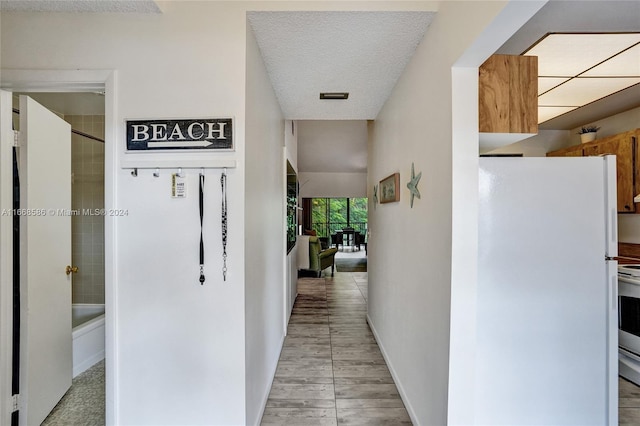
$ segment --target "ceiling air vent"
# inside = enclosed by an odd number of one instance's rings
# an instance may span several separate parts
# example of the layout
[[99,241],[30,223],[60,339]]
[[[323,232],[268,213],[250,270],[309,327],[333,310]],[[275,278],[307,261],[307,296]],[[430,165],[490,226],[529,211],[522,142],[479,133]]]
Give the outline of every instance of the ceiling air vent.
[[347,92],[323,92],[325,93],[320,93],[320,99],[345,100],[348,99],[349,93]]

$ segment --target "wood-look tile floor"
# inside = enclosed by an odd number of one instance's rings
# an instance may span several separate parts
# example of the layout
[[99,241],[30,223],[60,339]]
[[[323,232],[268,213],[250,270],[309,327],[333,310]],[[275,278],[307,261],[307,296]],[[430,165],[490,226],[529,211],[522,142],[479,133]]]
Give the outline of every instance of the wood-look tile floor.
[[334,277],[318,278],[299,278],[298,283],[298,294],[291,317],[288,330],[273,383],[262,420],[262,425],[390,425],[412,424],[389,371],[366,320],[367,272],[344,273],[336,272]]
[[637,426],[640,425],[640,387],[635,384],[620,377],[619,380],[619,425],[633,425]]

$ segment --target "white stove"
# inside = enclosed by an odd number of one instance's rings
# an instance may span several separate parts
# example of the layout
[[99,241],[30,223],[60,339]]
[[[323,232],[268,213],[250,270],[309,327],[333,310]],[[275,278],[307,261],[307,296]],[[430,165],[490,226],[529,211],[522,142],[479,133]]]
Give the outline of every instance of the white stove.
[[618,268],[618,319],[619,331],[618,335],[619,341],[619,374],[636,384],[640,384],[640,265],[620,265]]
[[626,277],[640,279],[640,264],[631,264],[627,265],[619,265],[618,268],[618,273],[619,277]]

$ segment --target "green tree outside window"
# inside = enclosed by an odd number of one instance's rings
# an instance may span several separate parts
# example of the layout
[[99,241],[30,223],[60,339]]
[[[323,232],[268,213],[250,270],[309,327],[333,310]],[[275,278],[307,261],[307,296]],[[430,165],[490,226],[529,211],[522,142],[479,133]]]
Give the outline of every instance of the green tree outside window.
[[311,217],[312,227],[320,237],[328,237],[337,231],[347,227],[351,227],[362,233],[366,232],[367,224],[367,214],[368,198],[312,198],[311,203]]

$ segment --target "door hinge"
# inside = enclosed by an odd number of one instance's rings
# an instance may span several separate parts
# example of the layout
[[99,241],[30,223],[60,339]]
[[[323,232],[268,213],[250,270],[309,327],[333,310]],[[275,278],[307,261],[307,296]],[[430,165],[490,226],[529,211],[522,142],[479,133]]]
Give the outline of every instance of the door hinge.
[[13,146],[15,147],[19,147],[19,131],[14,130],[13,132],[14,134]]
[[12,411],[18,411],[19,409],[19,394],[16,394],[12,395]]

